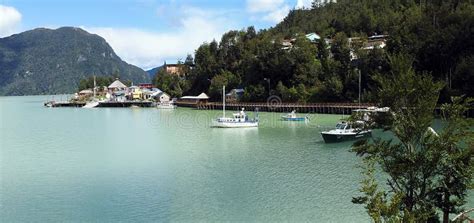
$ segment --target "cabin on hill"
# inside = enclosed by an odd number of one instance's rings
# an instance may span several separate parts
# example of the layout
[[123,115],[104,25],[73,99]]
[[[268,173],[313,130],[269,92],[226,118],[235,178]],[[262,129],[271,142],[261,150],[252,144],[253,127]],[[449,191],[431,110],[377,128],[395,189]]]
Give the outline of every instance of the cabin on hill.
[[374,35],[369,37],[365,40],[359,37],[354,37],[348,38],[349,44],[351,49],[350,54],[351,62],[352,60],[356,60],[358,59],[358,55],[356,54],[356,50],[359,49],[370,51],[370,50],[379,49],[384,49],[387,45],[387,40],[389,36],[387,35]]
[[244,89],[233,89],[228,93],[226,95],[226,101],[231,102],[235,102],[239,101],[242,97],[244,93]]
[[386,43],[388,36],[389,35],[375,35],[368,37],[368,40],[363,49],[367,50],[371,50],[375,48],[379,48],[381,49],[385,48],[387,44]]
[[183,70],[180,64],[166,64],[165,63],[164,68],[167,73],[176,75],[181,76],[183,74]]
[[308,40],[313,43],[317,43],[321,38],[321,36],[316,33],[310,33],[305,35]]
[[[297,39],[296,38],[293,38],[289,39],[283,39],[281,43],[282,48],[281,49],[285,50],[289,50],[293,48],[293,46],[295,43]],[[321,38],[322,37],[318,34],[313,32],[314,33],[309,33],[305,35],[305,38],[313,44],[316,44]]]

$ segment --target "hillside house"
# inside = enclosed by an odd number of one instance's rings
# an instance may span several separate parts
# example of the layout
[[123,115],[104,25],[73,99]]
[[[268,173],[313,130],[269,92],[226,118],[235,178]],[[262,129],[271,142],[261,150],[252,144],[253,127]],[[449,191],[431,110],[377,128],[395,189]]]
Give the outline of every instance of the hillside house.
[[240,100],[244,93],[244,89],[233,89],[228,93],[226,95],[226,101],[231,102],[236,102]]

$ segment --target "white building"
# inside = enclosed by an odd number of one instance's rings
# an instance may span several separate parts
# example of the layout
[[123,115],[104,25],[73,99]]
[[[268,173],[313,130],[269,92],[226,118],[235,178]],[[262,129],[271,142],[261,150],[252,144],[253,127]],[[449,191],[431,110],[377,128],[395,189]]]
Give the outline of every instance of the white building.
[[164,92],[162,92],[157,95],[157,100],[160,102],[169,102],[170,100],[170,96]]
[[125,90],[127,89],[127,86],[122,83],[122,82],[117,79],[113,82],[113,83],[108,86],[108,89],[112,91],[116,91]]

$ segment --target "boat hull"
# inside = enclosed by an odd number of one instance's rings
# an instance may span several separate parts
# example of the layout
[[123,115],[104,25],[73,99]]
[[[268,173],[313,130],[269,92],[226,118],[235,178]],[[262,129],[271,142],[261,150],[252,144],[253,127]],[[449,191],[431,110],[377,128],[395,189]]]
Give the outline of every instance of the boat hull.
[[157,108],[160,109],[176,109],[177,106],[175,105],[157,105]]
[[302,117],[293,118],[285,117],[283,115],[282,120],[285,121],[306,121],[307,119],[308,118]]
[[372,136],[371,131],[362,131],[357,133],[343,134],[337,134],[325,132],[322,132],[321,134],[326,144],[327,143],[335,143],[339,142],[348,141],[357,140],[370,137]]
[[92,101],[94,102],[88,102],[87,104],[82,107],[83,108],[94,108],[98,106],[99,106],[100,103],[96,101]]
[[258,127],[258,122],[220,122],[214,121],[211,127],[216,128],[251,128]]

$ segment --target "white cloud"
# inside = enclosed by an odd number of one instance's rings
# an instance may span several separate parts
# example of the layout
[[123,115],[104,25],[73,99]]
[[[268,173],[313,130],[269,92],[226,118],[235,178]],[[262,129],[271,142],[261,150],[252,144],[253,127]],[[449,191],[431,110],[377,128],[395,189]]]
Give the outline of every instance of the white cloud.
[[18,31],[19,26],[21,22],[22,16],[20,12],[16,9],[13,7],[2,5],[0,5],[0,37],[3,37],[8,36]]
[[271,12],[277,10],[284,2],[284,0],[247,0],[246,2],[248,11],[253,13],[264,12]]
[[285,0],[246,0],[247,7],[247,11],[252,14],[252,18],[258,18],[264,21],[275,23],[281,22],[286,16],[291,9],[289,5],[287,4]]
[[283,5],[282,7],[276,10],[270,12],[266,15],[263,16],[263,20],[277,23],[282,21],[288,14],[290,10],[290,7],[287,5]]
[[210,11],[205,11],[200,9],[188,7],[182,10],[183,14],[180,16],[178,28],[163,32],[158,32],[148,31],[132,28],[89,27],[82,27],[88,31],[99,35],[105,38],[115,51],[121,58],[129,63],[136,65],[142,68],[147,69],[162,65],[165,60],[174,62],[178,59],[184,59],[188,53],[193,54],[195,49],[204,42],[209,42],[215,39],[219,39],[222,34],[232,28],[232,22],[225,17]]
[[297,3],[295,8],[298,9],[311,8],[313,0],[297,0]]

